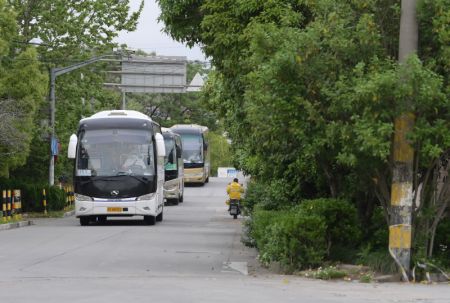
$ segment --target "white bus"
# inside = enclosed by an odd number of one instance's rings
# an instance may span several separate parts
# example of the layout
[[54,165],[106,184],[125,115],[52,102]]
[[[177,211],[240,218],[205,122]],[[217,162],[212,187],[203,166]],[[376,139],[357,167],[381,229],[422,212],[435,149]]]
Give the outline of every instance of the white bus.
[[210,157],[208,147],[208,129],[207,127],[194,124],[179,124],[171,127],[171,130],[181,136],[183,150],[184,172],[184,181],[187,183],[198,183],[203,184],[209,182],[210,170]]
[[181,137],[167,128],[162,128],[162,134],[164,138],[166,154],[165,161],[165,174],[164,193],[164,197],[168,203],[177,205],[178,203],[183,202],[184,190],[184,182],[183,178],[184,174],[184,168],[182,154],[182,146]]
[[87,225],[92,221],[104,222],[108,217],[125,216],[143,216],[144,222],[149,225],[154,225],[156,221],[163,221],[163,193],[165,148],[160,126],[145,115],[136,111],[120,110],[100,112],[80,121],[77,135],[73,134],[70,139],[68,150],[68,157],[75,159],[74,178],[75,204],[75,216],[80,219],[80,225]]

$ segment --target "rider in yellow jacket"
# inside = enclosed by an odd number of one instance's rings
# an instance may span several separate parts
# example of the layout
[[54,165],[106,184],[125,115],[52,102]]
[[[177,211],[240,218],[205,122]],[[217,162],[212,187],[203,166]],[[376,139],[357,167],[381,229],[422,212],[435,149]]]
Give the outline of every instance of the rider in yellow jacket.
[[233,182],[229,184],[228,185],[226,190],[228,195],[229,195],[230,200],[240,200],[241,198],[241,193],[244,193],[244,189],[242,185],[238,183],[238,179],[236,178],[234,178]]

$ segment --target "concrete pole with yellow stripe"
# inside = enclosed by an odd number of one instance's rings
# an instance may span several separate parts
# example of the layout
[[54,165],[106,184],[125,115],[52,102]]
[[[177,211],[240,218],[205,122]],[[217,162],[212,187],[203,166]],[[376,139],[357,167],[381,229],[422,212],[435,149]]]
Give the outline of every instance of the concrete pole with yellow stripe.
[[[414,150],[410,143],[407,139],[407,135],[413,130],[415,118],[414,114],[410,112],[405,112],[395,119],[395,132],[393,146],[393,161],[394,161],[391,192],[391,211],[389,233],[389,252],[401,269],[403,280],[409,281],[411,256],[412,232],[413,179]],[[416,13],[417,0],[401,0],[401,7],[399,50],[399,63],[404,65],[408,56],[417,52],[418,46],[418,25]],[[409,75],[402,75],[405,80]]]

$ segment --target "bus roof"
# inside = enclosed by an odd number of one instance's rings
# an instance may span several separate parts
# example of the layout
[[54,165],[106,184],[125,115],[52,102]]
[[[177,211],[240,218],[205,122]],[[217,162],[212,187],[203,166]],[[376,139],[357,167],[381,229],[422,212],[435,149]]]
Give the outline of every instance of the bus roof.
[[168,137],[172,138],[175,137],[179,137],[179,134],[176,133],[169,128],[162,127],[161,129],[162,133],[165,138],[167,137],[168,139]]
[[89,117],[85,118],[80,121],[80,123],[86,122],[90,120],[97,119],[121,118],[130,119],[141,119],[151,121],[153,120],[148,116],[144,114],[137,111],[129,110],[109,110],[107,111],[103,111],[96,113],[93,115]]
[[208,127],[195,124],[177,124],[175,125],[174,125],[170,128],[172,131],[186,133],[203,133],[208,131]]

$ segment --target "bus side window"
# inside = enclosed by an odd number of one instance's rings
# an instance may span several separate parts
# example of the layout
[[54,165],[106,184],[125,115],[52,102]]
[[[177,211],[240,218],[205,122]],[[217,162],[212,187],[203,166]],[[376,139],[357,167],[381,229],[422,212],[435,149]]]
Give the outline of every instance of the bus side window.
[[177,158],[181,158],[182,157],[182,153],[181,140],[179,137],[176,137],[175,141],[176,143],[176,148]]
[[88,168],[88,164],[89,156],[86,149],[83,147],[81,147],[80,150],[80,155],[78,168],[81,169],[86,169]]
[[208,146],[207,137],[204,135],[202,135],[203,141],[203,147],[204,151],[207,151],[208,150]]

